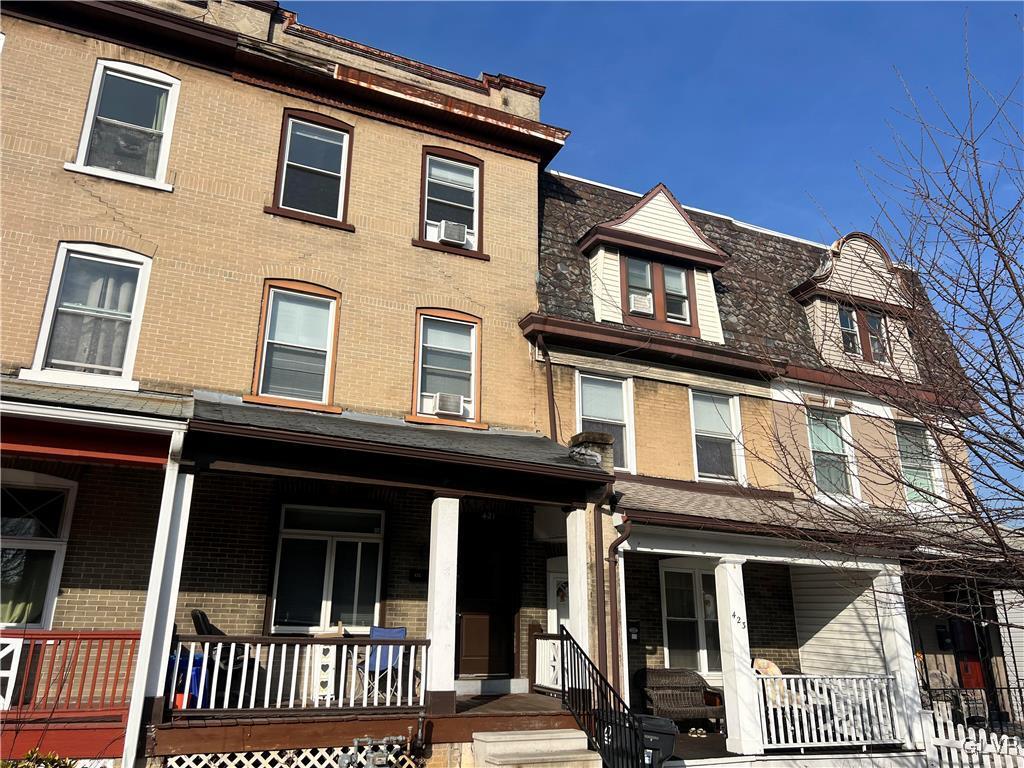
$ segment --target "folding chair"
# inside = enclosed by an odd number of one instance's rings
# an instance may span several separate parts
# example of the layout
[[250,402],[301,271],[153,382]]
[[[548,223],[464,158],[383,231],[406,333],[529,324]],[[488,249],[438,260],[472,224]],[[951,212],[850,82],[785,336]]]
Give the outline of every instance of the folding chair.
[[[399,671],[400,660],[405,651],[404,646],[372,645],[364,671],[366,678],[368,700],[382,698],[386,702],[393,698],[397,702],[401,689],[401,683]],[[388,628],[375,626],[370,628],[369,640],[405,640],[407,636],[406,627]]]

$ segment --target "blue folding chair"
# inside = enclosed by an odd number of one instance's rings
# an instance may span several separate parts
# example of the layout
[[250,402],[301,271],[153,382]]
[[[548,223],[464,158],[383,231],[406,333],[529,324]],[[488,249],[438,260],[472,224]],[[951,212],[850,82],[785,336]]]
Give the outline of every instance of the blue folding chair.
[[[404,646],[374,645],[370,649],[366,671],[369,696],[387,697],[389,693],[393,697],[397,698],[402,690],[402,683],[398,672],[400,660],[405,651]],[[404,627],[390,628],[371,626],[369,636],[370,640],[406,640],[408,630]],[[389,686],[388,673],[390,669],[391,673]]]

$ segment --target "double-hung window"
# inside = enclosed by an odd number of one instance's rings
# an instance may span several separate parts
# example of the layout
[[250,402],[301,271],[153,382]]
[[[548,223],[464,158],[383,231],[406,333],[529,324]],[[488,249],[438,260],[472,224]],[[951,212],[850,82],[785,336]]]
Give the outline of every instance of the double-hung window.
[[0,563],[0,627],[50,627],[57,596],[77,484],[72,481],[31,472],[4,468],[0,474],[0,534],[3,540]]
[[587,374],[579,374],[579,430],[608,433],[613,437],[614,461],[615,469],[631,471],[632,440],[630,414],[631,402],[627,380],[609,378]]
[[738,407],[734,397],[723,395],[692,392],[694,435],[696,453],[697,475],[699,479],[724,480],[738,480]]
[[138,389],[138,384],[132,378],[136,348],[140,331],[151,260],[144,255],[116,248],[87,243],[60,243],[58,250],[32,368],[19,374],[23,378],[124,389]]
[[320,287],[294,281],[271,281],[265,283],[260,345],[254,382],[254,395],[265,398],[330,405],[333,388],[334,353],[337,337],[337,319],[340,294]]
[[269,213],[294,217],[344,228],[350,228],[345,222],[347,210],[347,186],[352,126],[324,115],[300,110],[285,110],[274,207],[266,209]]
[[350,630],[366,630],[377,622],[379,610],[383,531],[383,512],[289,505],[282,510],[274,594],[273,631],[323,632],[340,623]]
[[697,335],[697,331],[692,304],[693,274],[692,270],[632,256],[622,258],[622,299],[623,313],[627,322],[645,327],[689,335]]
[[99,60],[96,67],[76,161],[65,166],[69,169],[142,184],[170,191],[171,187],[165,183],[172,132],[180,81],[159,71],[124,62]]
[[849,462],[841,415],[833,412],[816,409],[808,409],[808,418],[815,484],[819,492],[831,497],[836,496],[850,496],[852,491]]
[[449,150],[427,149],[424,160],[423,201],[423,240],[473,251],[479,250],[481,242],[480,233],[481,163],[470,156]]
[[415,408],[417,415],[444,419],[473,420],[479,416],[479,319],[466,314],[445,310],[418,312],[418,358]]
[[665,266],[663,270],[665,291],[665,312],[667,321],[686,324],[690,323],[690,311],[686,271],[680,268]]
[[663,629],[664,635],[665,660],[667,668],[685,668],[707,673],[721,672],[722,668],[718,621],[715,577],[713,572],[661,567]]
[[861,354],[859,331],[857,324],[857,318],[854,310],[847,307],[839,306],[839,320],[843,350],[846,354],[857,355]]
[[908,503],[920,505],[935,503],[935,463],[933,459],[929,437],[924,427],[912,424],[896,424],[896,431],[901,470],[904,482],[905,495]]
[[627,261],[627,277],[628,309],[630,313],[650,316],[654,317],[654,295],[652,285],[652,267],[651,262],[630,258]]
[[877,363],[886,362],[889,358],[884,316],[875,312],[866,312],[865,317],[866,331],[872,360]]

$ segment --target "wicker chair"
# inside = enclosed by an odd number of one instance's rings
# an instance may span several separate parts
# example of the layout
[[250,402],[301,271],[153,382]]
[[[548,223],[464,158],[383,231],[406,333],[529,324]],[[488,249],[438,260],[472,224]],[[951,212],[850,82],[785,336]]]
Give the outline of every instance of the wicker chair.
[[707,704],[706,694],[711,693],[721,695],[720,691],[709,686],[701,675],[694,671],[683,669],[662,669],[646,668],[638,671],[638,686],[641,690],[644,707],[651,714],[677,721],[701,719],[715,720],[720,730],[725,714],[724,706]]

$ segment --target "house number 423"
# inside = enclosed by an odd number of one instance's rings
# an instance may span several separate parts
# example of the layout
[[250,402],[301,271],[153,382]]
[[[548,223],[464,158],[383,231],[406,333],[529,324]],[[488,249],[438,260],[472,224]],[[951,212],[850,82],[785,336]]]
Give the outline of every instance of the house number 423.
[[745,618],[739,615],[735,611],[731,614],[735,622],[743,628],[746,629],[747,625]]

